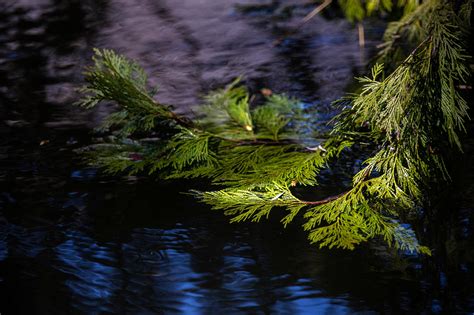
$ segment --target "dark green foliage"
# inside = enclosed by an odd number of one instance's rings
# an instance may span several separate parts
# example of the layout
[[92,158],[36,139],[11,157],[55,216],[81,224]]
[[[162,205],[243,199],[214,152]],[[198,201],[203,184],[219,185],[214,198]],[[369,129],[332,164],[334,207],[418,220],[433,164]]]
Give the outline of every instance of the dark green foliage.
[[[256,221],[268,217],[275,208],[285,212],[281,222],[286,226],[300,213],[305,222],[302,227],[308,232],[309,240],[322,246],[350,249],[373,238],[380,239],[397,249],[429,253],[429,249],[419,245],[414,233],[399,222],[399,215],[414,208],[422,202],[425,184],[437,177],[448,177],[440,152],[451,144],[460,148],[459,134],[467,117],[467,106],[455,86],[468,80],[468,58],[462,45],[471,5],[469,0],[457,11],[449,1],[431,0],[418,5],[417,1],[399,2],[409,7],[401,21],[389,26],[380,58],[388,60],[404,56],[392,72],[385,76],[381,63],[373,67],[371,76],[358,79],[362,86],[360,93],[343,100],[346,106],[334,120],[332,132],[310,147],[304,140],[308,130],[299,127],[305,114],[297,101],[282,95],[271,95],[261,104],[252,107],[250,93],[237,80],[224,89],[210,94],[193,122],[175,114],[167,107],[155,101],[146,86],[146,77],[141,68],[134,63],[109,51],[96,51],[95,66],[86,73],[87,84],[82,105],[89,108],[101,101],[114,101],[121,109],[104,122],[104,128],[114,130],[114,141],[91,148],[88,154],[93,164],[102,166],[109,172],[149,173],[164,179],[202,177],[219,186],[220,190],[194,193],[200,200],[233,217],[231,222]],[[319,173],[351,146],[368,145],[373,151],[344,193],[317,201],[307,201],[295,196],[293,186],[317,188]],[[391,1],[366,1],[363,9],[371,12],[378,6],[390,10]],[[156,139],[143,138],[144,133],[156,135]],[[344,3],[356,11],[358,4]],[[413,48],[408,50],[401,43]]]

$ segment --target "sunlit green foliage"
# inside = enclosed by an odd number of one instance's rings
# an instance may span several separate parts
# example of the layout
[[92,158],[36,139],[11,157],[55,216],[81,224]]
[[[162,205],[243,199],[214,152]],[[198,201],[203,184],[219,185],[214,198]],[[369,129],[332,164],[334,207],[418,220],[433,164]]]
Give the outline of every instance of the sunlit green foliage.
[[[253,104],[249,91],[236,80],[224,89],[211,93],[193,121],[174,114],[169,107],[156,102],[146,85],[146,76],[138,65],[110,51],[96,51],[95,64],[86,74],[87,84],[82,106],[91,107],[102,101],[114,101],[120,110],[104,122],[104,128],[111,130],[115,136],[110,143],[91,147],[87,154],[91,162],[110,172],[148,173],[165,179],[202,177],[219,187],[216,191],[193,192],[200,200],[233,217],[232,222],[257,221],[267,217],[276,209],[283,211],[282,223],[285,227],[299,214],[305,221],[303,225],[311,242],[332,248],[354,249],[356,245],[377,237],[393,248],[429,254],[429,249],[419,245],[412,229],[400,223],[400,214],[413,209],[422,202],[425,184],[437,177],[448,177],[441,153],[450,144],[461,148],[460,134],[467,116],[467,106],[455,85],[468,81],[469,72],[463,38],[469,21],[471,1],[466,1],[458,11],[449,1],[434,0],[421,3],[406,0],[399,3],[411,7],[401,21],[388,27],[380,57],[384,60],[401,60],[387,76],[383,67],[380,63],[373,67],[371,76],[360,78],[361,91],[340,102],[346,106],[335,119],[332,132],[315,144],[306,144],[307,130],[298,127],[305,114],[297,100],[281,95],[270,95],[260,104]],[[341,194],[316,201],[305,200],[296,194],[294,187],[318,188],[318,174],[354,146],[369,146],[370,156],[353,176],[352,185]],[[390,10],[392,1],[355,1],[344,3],[356,12],[359,5],[369,12],[378,6]],[[155,138],[143,138],[151,133]]]
[[338,3],[348,20],[352,22],[356,21],[360,21],[376,12],[389,12],[395,7],[403,8],[405,15],[411,12],[417,8],[421,1],[422,0],[400,0],[396,1],[390,0],[338,0]]
[[144,71],[137,63],[130,61],[124,57],[116,54],[109,50],[100,50],[96,49],[94,58],[94,67],[89,69],[85,74],[88,85],[81,90],[86,96],[81,100],[80,105],[86,108],[94,107],[98,103],[102,101],[113,101],[120,105],[120,111],[109,116],[102,127],[108,129],[116,125],[120,125],[122,135],[126,136],[138,131],[148,131],[152,129],[158,121],[165,122],[175,116],[167,106],[158,103],[153,100],[153,91],[147,89],[147,76]]

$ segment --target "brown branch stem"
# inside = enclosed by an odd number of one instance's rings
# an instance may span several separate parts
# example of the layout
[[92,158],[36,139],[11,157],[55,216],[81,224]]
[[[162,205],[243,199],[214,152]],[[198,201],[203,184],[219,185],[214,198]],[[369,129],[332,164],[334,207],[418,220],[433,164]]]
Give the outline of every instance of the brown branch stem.
[[250,140],[235,139],[231,139],[223,137],[221,137],[215,136],[218,138],[224,141],[235,143],[239,145],[260,145],[258,144],[267,145],[283,145],[295,143],[294,141],[288,140],[275,141],[273,140],[260,140],[256,139],[254,140],[250,139]]
[[345,195],[350,192],[350,190],[340,194],[328,197],[324,199],[316,201],[304,201],[302,200],[301,202],[308,205],[322,205],[328,203],[337,199]]

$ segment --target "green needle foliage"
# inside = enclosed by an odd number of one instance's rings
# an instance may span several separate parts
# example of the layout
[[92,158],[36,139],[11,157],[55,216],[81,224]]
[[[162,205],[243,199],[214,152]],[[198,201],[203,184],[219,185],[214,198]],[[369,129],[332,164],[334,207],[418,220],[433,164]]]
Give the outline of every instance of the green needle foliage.
[[[463,45],[469,25],[471,1],[464,1],[460,8],[449,1],[433,0],[421,2],[407,0],[399,3],[409,7],[401,21],[389,24],[378,60],[398,62],[386,75],[382,63],[373,66],[371,76],[360,78],[361,91],[335,103],[345,105],[340,114],[334,118],[332,131],[322,140],[315,139],[310,143],[304,142],[309,130],[301,127],[305,114],[298,101],[283,95],[269,95],[262,104],[252,105],[252,97],[238,79],[225,88],[209,94],[194,121],[176,115],[171,108],[154,100],[153,93],[146,87],[146,75],[136,63],[107,50],[95,50],[94,64],[86,73],[86,85],[81,105],[89,109],[102,101],[111,101],[119,105],[119,111],[108,118],[102,126],[113,134],[111,141],[83,149],[92,164],[103,167],[108,172],[147,173],[165,179],[188,178],[207,178],[218,187],[213,191],[192,191],[198,199],[233,217],[230,222],[252,221],[257,222],[279,209],[283,215],[281,221],[285,227],[300,216],[310,241],[322,247],[352,249],[359,244],[375,238],[396,249],[430,254],[430,249],[419,244],[413,230],[400,222],[400,216],[422,205],[426,186],[437,178],[449,178],[441,153],[450,146],[462,148],[459,133],[463,131],[468,108],[456,87],[469,79],[468,57]],[[318,177],[322,170],[329,168],[342,156],[349,157],[353,148],[364,148],[369,155],[360,170],[353,175],[352,184],[344,193],[314,201],[299,197],[295,189],[318,187]],[[364,9],[370,11],[376,7],[391,8],[392,1],[366,1]],[[344,2],[346,6],[356,10],[361,1]]]
[[408,14],[414,10],[419,6],[422,1],[420,0],[400,0],[396,1],[390,0],[338,0],[339,5],[347,19],[352,22],[360,21],[367,17],[371,16],[375,12],[390,12],[394,7],[403,8],[404,14]]

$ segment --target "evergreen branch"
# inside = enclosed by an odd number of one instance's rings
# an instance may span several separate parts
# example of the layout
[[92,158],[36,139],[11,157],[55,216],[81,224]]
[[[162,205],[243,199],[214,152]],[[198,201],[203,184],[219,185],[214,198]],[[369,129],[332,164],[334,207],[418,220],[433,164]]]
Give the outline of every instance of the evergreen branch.
[[153,100],[151,91],[146,87],[147,77],[143,69],[136,63],[116,54],[110,50],[105,50],[94,49],[95,54],[93,58],[94,66],[88,69],[85,73],[85,77],[87,85],[80,90],[85,95],[79,103],[79,105],[85,108],[91,108],[103,101],[112,101],[119,105],[121,109],[121,119],[117,120],[112,119],[106,123],[106,127],[128,120],[130,123],[128,127],[131,131],[142,130],[148,131],[155,126],[155,119],[172,121],[181,125],[190,126],[190,121],[181,117],[170,110],[170,108]]
[[160,169],[171,165],[175,171],[179,172],[196,163],[198,164],[205,164],[209,166],[218,164],[217,155],[210,147],[210,141],[212,141],[213,135],[195,130],[186,129],[182,129],[182,131],[174,136],[168,144],[166,150],[169,152],[166,157],[163,161],[162,159]]
[[308,221],[304,225],[304,229],[309,231],[309,238],[312,243],[317,243],[322,247],[337,247],[345,249],[354,249],[356,245],[378,236],[382,238],[389,246],[393,246],[398,249],[429,254],[429,249],[419,245],[414,234],[403,227],[384,212],[393,216],[396,212],[389,210],[396,207],[398,200],[377,197],[382,179],[376,178],[357,184],[349,191],[336,198],[312,208],[304,214]]
[[202,126],[207,130],[216,134],[224,132],[229,136],[229,131],[233,133],[238,137],[245,135],[252,135],[253,127],[249,106],[249,101],[250,97],[246,88],[242,86],[238,86],[240,78],[237,79],[225,88],[225,89],[213,92],[206,97],[207,104],[200,109],[205,115],[199,121]]
[[230,222],[239,222],[249,220],[257,223],[262,217],[267,217],[272,209],[276,207],[284,207],[290,209],[290,215],[294,214],[300,210],[302,206],[297,198],[292,195],[288,188],[276,183],[274,185],[268,186],[261,190],[227,189],[210,192],[205,192],[193,191],[196,196],[203,202],[212,205],[212,209],[217,210],[223,210],[225,214],[234,216]]
[[[156,173],[163,178],[182,178],[205,177],[226,188],[216,191],[194,193],[200,200],[233,217],[230,222],[257,221],[269,216],[276,207],[286,211],[281,222],[286,226],[302,213],[307,222],[303,225],[311,242],[323,247],[352,248],[375,237],[398,249],[429,254],[429,249],[419,245],[412,230],[397,221],[398,214],[412,209],[422,201],[424,184],[433,179],[434,167],[444,178],[449,177],[439,149],[450,143],[460,148],[459,133],[464,130],[464,120],[468,119],[467,104],[455,87],[466,82],[470,75],[463,39],[473,1],[467,1],[457,13],[448,0],[430,0],[417,7],[412,0],[405,0],[402,5],[413,5],[400,22],[389,26],[381,57],[393,59],[396,53],[404,58],[386,77],[382,64],[375,64],[371,76],[358,79],[362,85],[360,92],[344,100],[345,108],[334,120],[334,127],[328,138],[311,148],[300,143],[305,133],[297,127],[301,114],[295,101],[284,96],[273,95],[258,107],[250,109],[252,98],[238,80],[207,98],[206,109],[195,123],[176,115],[169,107],[155,101],[146,86],[146,74],[137,64],[109,51],[96,51],[95,65],[86,74],[87,84],[82,106],[91,107],[102,101],[115,101],[121,109],[104,122],[104,129],[119,127],[120,138],[113,146],[98,147],[90,153],[96,163],[111,172]],[[369,141],[373,152],[353,178],[352,187],[346,192],[315,201],[301,200],[292,194],[290,186],[316,186],[318,173],[352,144],[364,145]],[[341,1],[355,20],[375,10],[391,10],[391,4],[384,0]],[[160,144],[133,139],[153,130],[159,133]],[[165,126],[166,131],[158,130],[158,126]]]
[[[325,149],[321,146],[312,150],[304,149],[299,145],[295,144],[291,144],[275,147],[265,146],[255,149],[249,148],[247,155],[240,154],[241,149],[234,154],[227,154],[223,161],[223,172],[215,178],[214,182],[220,184],[236,187],[245,188],[263,187],[277,183],[284,185],[300,185],[304,186],[317,184],[316,178],[320,170],[325,167],[328,161],[340,154],[342,150],[352,145],[352,142],[346,141],[335,141],[334,139],[324,142]],[[252,166],[246,167],[244,171],[235,172],[232,166],[240,164]],[[248,162],[243,162],[239,157],[247,157]]]

